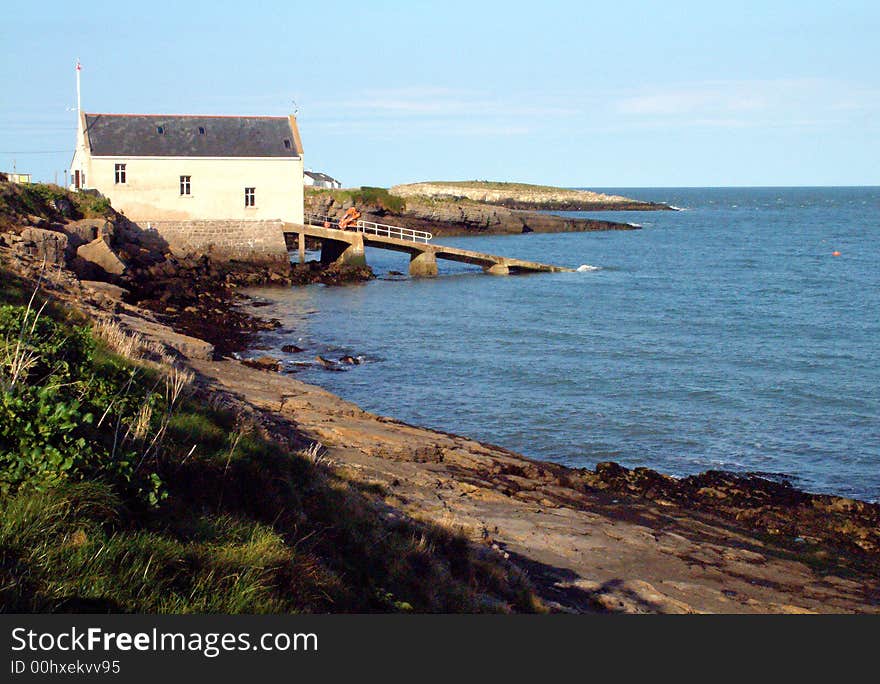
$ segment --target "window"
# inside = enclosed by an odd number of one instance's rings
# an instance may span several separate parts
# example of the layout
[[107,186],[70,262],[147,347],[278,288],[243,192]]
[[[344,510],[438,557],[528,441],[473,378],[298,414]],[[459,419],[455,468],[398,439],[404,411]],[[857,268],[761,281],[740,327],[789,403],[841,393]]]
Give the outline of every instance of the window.
[[255,187],[245,187],[245,207],[255,207]]
[[117,163],[115,166],[115,184],[126,184],[126,164]]
[[206,133],[206,131],[204,127],[200,126],[199,128],[198,126],[198,131],[199,135],[205,135]]
[[285,149],[291,149],[291,141],[288,139],[284,139],[283,141]]
[[191,193],[191,176],[187,175],[181,175],[180,178],[180,196],[189,196]]
[[157,134],[162,135],[164,135],[165,131],[164,126],[158,126],[157,129]]

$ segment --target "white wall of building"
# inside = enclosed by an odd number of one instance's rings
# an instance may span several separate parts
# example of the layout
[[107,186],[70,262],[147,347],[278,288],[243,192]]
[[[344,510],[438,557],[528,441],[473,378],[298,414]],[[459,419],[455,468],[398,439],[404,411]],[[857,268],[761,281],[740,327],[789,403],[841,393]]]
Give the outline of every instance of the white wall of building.
[[[72,168],[80,168],[86,175],[85,187],[96,189],[109,199],[114,208],[133,220],[197,220],[204,219],[279,220],[303,223],[303,158],[252,158],[94,157],[77,153]],[[255,187],[255,207],[245,207],[245,187]],[[189,195],[180,195],[180,176],[190,176],[191,188]],[[116,183],[116,164],[125,164],[125,183]]]

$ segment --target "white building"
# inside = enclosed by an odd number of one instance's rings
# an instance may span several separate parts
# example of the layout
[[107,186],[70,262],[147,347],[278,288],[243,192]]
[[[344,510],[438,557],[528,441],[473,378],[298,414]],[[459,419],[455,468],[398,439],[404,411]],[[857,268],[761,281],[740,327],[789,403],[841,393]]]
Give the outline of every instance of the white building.
[[323,173],[306,170],[303,175],[303,183],[305,186],[322,188],[338,189],[342,187],[341,182],[334,178],[328,175]]
[[134,221],[249,220],[276,220],[303,223],[303,149],[295,117],[108,114],[83,113],[79,115],[76,150],[71,167],[72,186],[76,189],[95,189],[108,198],[115,209]]

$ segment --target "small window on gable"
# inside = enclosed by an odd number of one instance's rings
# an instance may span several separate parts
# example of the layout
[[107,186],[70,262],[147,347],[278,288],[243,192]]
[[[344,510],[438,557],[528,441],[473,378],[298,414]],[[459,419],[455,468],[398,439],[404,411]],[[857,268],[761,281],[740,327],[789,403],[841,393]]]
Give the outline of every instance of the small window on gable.
[[126,164],[122,163],[116,163],[115,166],[115,184],[126,184]]
[[204,127],[200,126],[199,128],[198,126],[198,134],[204,136],[206,133],[206,131]]
[[290,139],[284,139],[283,141],[285,149],[291,149],[291,143]]
[[164,135],[165,131],[164,126],[157,126],[157,134],[162,135]]
[[245,190],[244,201],[245,199],[245,207],[255,207],[255,187],[246,187]]

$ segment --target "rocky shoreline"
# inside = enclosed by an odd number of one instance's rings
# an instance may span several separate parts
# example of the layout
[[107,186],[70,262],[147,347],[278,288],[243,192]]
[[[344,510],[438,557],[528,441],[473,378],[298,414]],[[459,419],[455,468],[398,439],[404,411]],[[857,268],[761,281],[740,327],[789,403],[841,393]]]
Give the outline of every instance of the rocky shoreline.
[[[535,461],[500,447],[367,413],[350,402],[279,371],[278,363],[244,364],[232,355],[252,347],[256,334],[279,324],[245,308],[238,286],[266,282],[288,287],[297,277],[295,270],[285,273],[234,264],[219,266],[207,259],[177,260],[150,251],[144,243],[127,238],[123,223],[96,224],[107,231],[101,256],[90,261],[76,249],[72,257],[66,241],[79,230],[90,236],[95,225],[68,222],[42,228],[27,225],[5,232],[0,257],[7,266],[92,320],[109,320],[167,348],[197,375],[201,388],[278,429],[322,445],[333,468],[371,493],[388,514],[428,522],[463,532],[471,542],[505,557],[526,573],[549,610],[576,612],[880,612],[880,505],[835,496],[812,494],[761,477],[711,471],[679,480],[644,468],[630,470],[609,462],[588,470]],[[329,273],[308,265],[299,275],[305,283],[319,277],[342,283],[350,274]],[[114,258],[129,264],[123,273],[113,274]]]
[[[284,427],[323,445],[335,467],[347,477],[373,489],[393,514],[440,524],[465,532],[472,542],[492,549],[524,569],[550,610],[572,612],[880,612],[880,506],[835,496],[810,494],[762,478],[712,472],[678,480],[647,469],[628,470],[610,462],[590,471],[535,461],[496,446],[370,414],[332,394],[280,372],[276,366],[250,367],[217,350],[238,348],[246,338],[234,332],[216,348],[190,335],[183,318],[164,318],[149,309],[126,303],[118,290],[88,281],[84,283],[63,269],[43,278],[56,295],[93,318],[108,316],[184,356],[207,391],[220,393],[280,429]],[[251,334],[273,325],[242,309],[239,297],[195,300],[193,317],[209,316],[214,308],[227,316],[238,316]],[[42,268],[36,260],[9,254],[20,270],[32,277]]]

